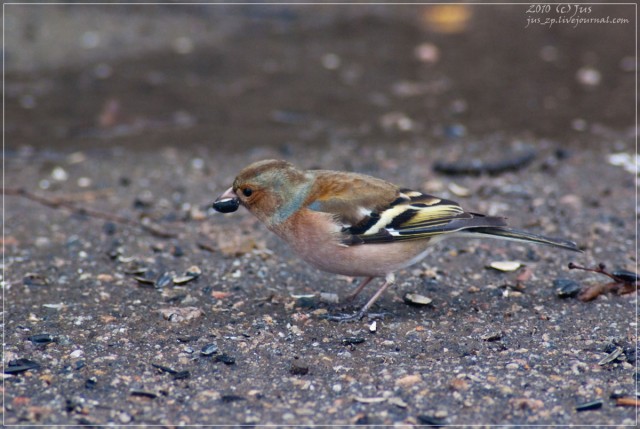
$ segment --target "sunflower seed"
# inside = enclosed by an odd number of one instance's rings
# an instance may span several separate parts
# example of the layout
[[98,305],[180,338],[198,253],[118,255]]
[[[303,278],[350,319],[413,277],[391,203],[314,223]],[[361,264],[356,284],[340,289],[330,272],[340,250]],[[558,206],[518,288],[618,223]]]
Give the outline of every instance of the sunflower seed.
[[217,353],[218,351],[218,347],[215,343],[211,343],[202,347],[201,352],[200,350],[201,355],[205,356],[209,356]]
[[563,278],[558,278],[553,281],[553,284],[556,289],[556,293],[558,297],[563,298],[569,298],[577,296],[581,290],[581,285],[577,282],[575,280]]
[[579,412],[591,410],[595,410],[600,409],[603,405],[603,400],[601,399],[596,399],[596,400],[580,404],[574,409]]

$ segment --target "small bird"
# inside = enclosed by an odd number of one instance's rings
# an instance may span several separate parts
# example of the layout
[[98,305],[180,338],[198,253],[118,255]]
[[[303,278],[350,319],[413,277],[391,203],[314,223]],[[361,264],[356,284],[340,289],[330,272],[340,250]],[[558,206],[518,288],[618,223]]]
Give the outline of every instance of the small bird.
[[394,272],[420,262],[427,255],[429,247],[448,237],[495,238],[547,245],[580,252],[575,243],[567,240],[547,237],[509,228],[504,218],[464,211],[456,202],[400,187],[381,179],[357,173],[322,170],[300,170],[284,160],[264,160],[253,163],[242,170],[235,179],[232,186],[215,200],[212,208],[223,213],[235,212],[241,204],[245,207],[269,229],[289,244],[297,255],[320,270],[348,276],[365,278],[348,298],[354,299],[373,278],[381,277],[386,280],[369,301],[356,314],[331,317],[336,320],[361,320],[373,304],[395,281]]

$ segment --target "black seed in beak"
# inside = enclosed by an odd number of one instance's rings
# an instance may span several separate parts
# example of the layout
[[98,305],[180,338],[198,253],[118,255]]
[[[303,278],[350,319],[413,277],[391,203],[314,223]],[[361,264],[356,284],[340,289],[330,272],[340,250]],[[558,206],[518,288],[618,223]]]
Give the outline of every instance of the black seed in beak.
[[240,202],[238,198],[228,197],[220,197],[213,203],[212,207],[217,211],[223,213],[229,213],[234,212],[239,208]]

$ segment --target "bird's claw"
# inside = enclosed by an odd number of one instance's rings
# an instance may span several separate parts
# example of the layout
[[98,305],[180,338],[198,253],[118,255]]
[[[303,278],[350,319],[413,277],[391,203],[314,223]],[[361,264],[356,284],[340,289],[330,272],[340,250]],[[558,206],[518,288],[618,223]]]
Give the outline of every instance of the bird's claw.
[[351,322],[362,320],[365,316],[369,319],[382,319],[387,314],[383,313],[369,313],[360,311],[352,314],[337,314],[333,315],[329,314],[321,316],[324,319],[338,322],[342,323]]
[[341,323],[352,322],[360,320],[362,317],[359,313],[355,313],[353,314],[330,314],[322,315],[321,318],[332,321],[335,321]]

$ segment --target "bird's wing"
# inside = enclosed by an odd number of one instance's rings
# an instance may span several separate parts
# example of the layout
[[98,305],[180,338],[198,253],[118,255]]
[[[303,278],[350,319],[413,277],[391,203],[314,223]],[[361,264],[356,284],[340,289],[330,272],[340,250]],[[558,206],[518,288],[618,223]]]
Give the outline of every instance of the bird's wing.
[[401,189],[399,198],[365,224],[345,229],[346,236],[343,242],[349,244],[386,243],[409,240],[427,239],[440,235],[478,227],[501,227],[507,225],[503,218],[486,216],[465,211],[454,201],[439,198],[408,189]]
[[401,189],[385,181],[351,173],[345,173],[336,180],[335,172],[319,172],[316,183],[306,203],[308,209],[332,214],[341,227],[341,243],[349,245],[376,243],[388,243],[406,240],[426,239],[434,236],[476,227],[505,227],[506,223],[503,218],[486,216],[465,211],[455,202],[408,189]]

